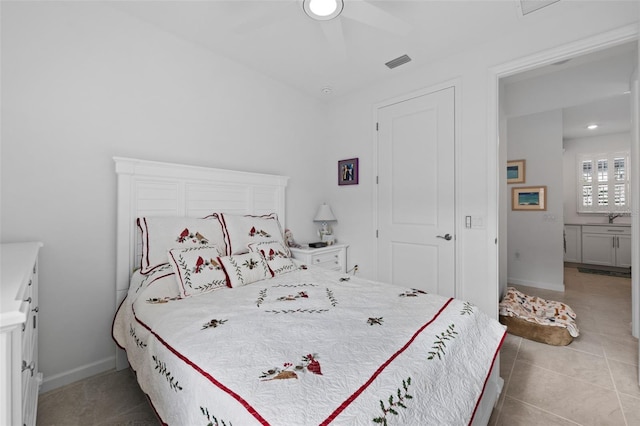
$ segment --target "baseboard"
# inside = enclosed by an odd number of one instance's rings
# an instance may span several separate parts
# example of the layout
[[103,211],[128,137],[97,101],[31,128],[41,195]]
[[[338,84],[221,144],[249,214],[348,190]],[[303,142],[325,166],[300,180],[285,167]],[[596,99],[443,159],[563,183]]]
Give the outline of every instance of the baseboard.
[[115,368],[115,356],[113,356],[61,373],[44,377],[39,393],[43,393],[58,388],[89,377],[111,370]]
[[543,289],[564,292],[565,288],[564,287],[564,282],[560,285],[551,283],[539,282],[530,281],[513,278],[508,277],[507,281],[508,285],[519,285],[538,288]]

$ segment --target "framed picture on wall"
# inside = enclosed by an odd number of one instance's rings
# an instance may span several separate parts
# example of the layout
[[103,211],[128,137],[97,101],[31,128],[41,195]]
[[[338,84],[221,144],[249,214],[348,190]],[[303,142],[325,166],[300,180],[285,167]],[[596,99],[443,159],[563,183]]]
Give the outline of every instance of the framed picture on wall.
[[536,187],[520,187],[512,188],[512,210],[544,211],[547,209],[546,204],[546,200],[547,186],[538,186]]
[[525,168],[526,160],[513,160],[507,162],[507,184],[521,183],[525,183]]
[[338,185],[353,185],[358,184],[358,176],[359,172],[358,167],[358,158],[349,159],[338,161]]

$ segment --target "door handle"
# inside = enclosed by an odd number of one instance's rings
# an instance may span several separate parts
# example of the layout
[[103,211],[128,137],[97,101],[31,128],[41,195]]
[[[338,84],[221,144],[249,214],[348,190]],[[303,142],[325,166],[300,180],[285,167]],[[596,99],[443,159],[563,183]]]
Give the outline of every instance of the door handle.
[[447,234],[443,235],[445,236],[441,236],[439,235],[435,237],[439,238],[444,239],[448,241],[452,239],[452,236],[451,235],[447,233]]

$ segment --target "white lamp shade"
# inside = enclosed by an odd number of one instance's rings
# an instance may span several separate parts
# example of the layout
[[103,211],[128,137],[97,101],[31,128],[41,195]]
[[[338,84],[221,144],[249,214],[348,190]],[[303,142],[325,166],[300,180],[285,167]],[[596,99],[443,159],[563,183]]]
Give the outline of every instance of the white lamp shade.
[[319,222],[324,222],[337,221],[329,205],[323,203],[319,208],[314,218],[314,221]]

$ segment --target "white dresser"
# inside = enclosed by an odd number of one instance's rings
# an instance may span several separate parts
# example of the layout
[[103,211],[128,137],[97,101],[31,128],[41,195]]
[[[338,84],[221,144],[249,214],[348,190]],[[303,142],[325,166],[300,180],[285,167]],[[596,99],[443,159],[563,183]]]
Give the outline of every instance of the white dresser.
[[36,416],[38,393],[43,376],[38,370],[38,257],[42,243],[32,243],[0,244],[1,268],[0,292],[0,425],[31,426],[36,425]]
[[347,265],[346,260],[348,244],[336,244],[320,248],[311,248],[307,247],[301,248],[296,248],[290,247],[293,257],[309,265],[314,265],[342,272],[346,272]]

